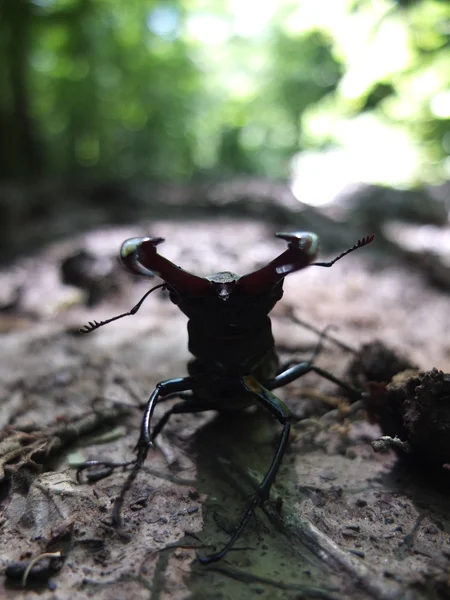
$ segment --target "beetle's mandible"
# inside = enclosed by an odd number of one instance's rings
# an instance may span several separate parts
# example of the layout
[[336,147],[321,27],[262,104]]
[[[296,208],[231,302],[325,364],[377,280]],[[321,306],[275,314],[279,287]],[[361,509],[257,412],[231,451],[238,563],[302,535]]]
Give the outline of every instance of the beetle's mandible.
[[[157,247],[164,239],[147,237],[129,239],[123,243],[120,254],[123,264],[134,273],[146,276],[159,276],[164,282],[150,289],[130,311],[101,322],[91,322],[81,330],[87,333],[113,321],[136,313],[151,292],[159,288],[168,289],[171,301],[188,317],[189,350],[194,357],[188,365],[189,376],[170,379],[158,383],[147,403],[136,448],[136,458],[126,462],[88,461],[79,467],[78,476],[85,470],[91,481],[108,475],[117,467],[133,466],[113,508],[113,522],[119,526],[121,509],[126,495],[144,462],[150,448],[172,414],[193,413],[211,410],[220,410],[236,403],[243,407],[256,402],[272,414],[282,426],[282,433],[272,462],[239,525],[227,543],[221,550],[207,556],[197,556],[201,563],[206,564],[219,560],[228,552],[245,528],[255,509],[267,499],[281,462],[289,438],[291,415],[289,410],[271,391],[313,371],[337,384],[354,397],[360,397],[360,392],[309,361],[284,368],[280,366],[273,339],[269,314],[283,294],[283,281],[286,275],[309,266],[329,267],[348,254],[372,242],[375,235],[367,236],[329,262],[315,262],[318,250],[318,236],[309,232],[277,233],[276,236],[287,241],[288,249],[261,269],[243,276],[224,271],[209,277],[200,277],[187,272],[157,253]],[[171,408],[153,428],[152,423],[153,412],[158,403],[178,394],[183,400]]]

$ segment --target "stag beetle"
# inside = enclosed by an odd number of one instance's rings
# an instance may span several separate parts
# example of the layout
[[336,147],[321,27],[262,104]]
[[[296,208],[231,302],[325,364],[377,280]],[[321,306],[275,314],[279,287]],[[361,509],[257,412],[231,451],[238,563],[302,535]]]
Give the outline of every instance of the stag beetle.
[[[271,391],[312,371],[338,385],[355,398],[362,396],[359,391],[313,364],[312,360],[281,368],[274,344],[269,314],[283,294],[283,280],[289,274],[309,266],[329,267],[348,254],[372,242],[374,234],[367,236],[329,262],[314,262],[318,251],[318,237],[313,232],[276,233],[289,244],[287,250],[265,266],[243,277],[230,272],[221,272],[209,277],[199,277],[184,270],[157,253],[157,247],[164,239],[147,237],[126,239],[121,248],[120,257],[125,267],[134,273],[146,276],[158,276],[165,282],[150,289],[130,311],[101,322],[92,321],[80,331],[87,333],[113,321],[136,313],[150,293],[159,288],[168,290],[170,299],[188,318],[189,350],[194,357],[188,365],[189,376],[169,379],[158,383],[147,403],[141,424],[139,440],[135,449],[136,458],[127,462],[87,461],[78,468],[78,478],[84,470],[91,481],[107,476],[116,468],[134,465],[113,508],[113,524],[120,525],[120,514],[124,499],[156,438],[173,414],[191,413],[235,407],[244,408],[253,403],[258,403],[276,418],[282,426],[282,432],[272,462],[239,525],[225,546],[219,551],[207,556],[198,556],[200,563],[207,564],[220,560],[229,551],[243,531],[255,510],[266,501],[280,465],[289,438],[291,412]],[[151,430],[153,412],[158,403],[174,396],[182,397],[182,402],[174,405]]]

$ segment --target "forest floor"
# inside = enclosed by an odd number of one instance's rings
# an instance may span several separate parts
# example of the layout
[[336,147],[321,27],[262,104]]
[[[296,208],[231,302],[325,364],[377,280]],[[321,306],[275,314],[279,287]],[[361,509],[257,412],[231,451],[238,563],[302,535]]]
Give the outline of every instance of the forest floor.
[[[144,403],[159,380],[185,375],[188,360],[186,318],[161,291],[150,296],[138,313],[85,336],[76,333],[83,324],[128,311],[150,287],[149,282],[114,270],[115,283],[94,307],[85,307],[86,293],[60,282],[61,260],[83,248],[110,262],[125,238],[148,234],[167,238],[158,251],[186,269],[202,276],[225,270],[245,275],[286,249],[270,227],[253,222],[212,219],[191,223],[156,221],[149,227],[108,228],[58,243],[1,271],[0,302],[2,409],[0,415],[1,536],[0,553],[2,567],[21,561],[26,564],[45,552],[55,555],[36,563],[31,574],[16,564],[16,583],[2,576],[0,598],[25,599],[185,599],[395,599],[450,598],[450,517],[447,487],[400,459],[393,452],[375,453],[370,443],[382,436],[378,425],[369,422],[364,408],[354,409],[335,385],[311,373],[276,392],[295,415],[290,442],[271,496],[224,559],[207,567],[197,563],[195,550],[205,554],[223,546],[245,512],[256,481],[261,480],[272,459],[281,428],[272,418],[254,411],[227,417],[213,413],[173,416],[126,497],[121,531],[111,527],[111,507],[128,474],[122,468],[97,483],[77,483],[75,465],[91,458],[118,461],[133,458]],[[272,313],[273,331],[282,358],[309,359],[317,343],[317,334],[291,321],[292,313],[320,330],[330,324],[339,329],[331,333],[354,350],[378,338],[420,368],[450,370],[450,316],[447,293],[431,288],[422,275],[394,260],[382,263],[366,248],[342,260],[330,269],[310,268],[286,278],[284,296]],[[315,364],[346,380],[354,354],[327,339]],[[177,400],[169,400],[155,409],[157,419]]]

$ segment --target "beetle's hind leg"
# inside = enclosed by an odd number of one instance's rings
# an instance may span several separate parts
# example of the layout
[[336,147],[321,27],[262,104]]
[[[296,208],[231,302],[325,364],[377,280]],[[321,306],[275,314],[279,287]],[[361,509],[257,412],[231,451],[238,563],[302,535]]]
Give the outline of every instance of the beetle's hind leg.
[[264,387],[252,376],[242,377],[241,382],[246,391],[251,393],[264,408],[274,415],[283,427],[281,436],[276,451],[269,469],[257,489],[254,495],[251,503],[237,528],[226,545],[219,551],[207,556],[201,556],[197,554],[198,560],[203,564],[209,564],[217,561],[224,557],[241,535],[258,506],[260,506],[268,499],[271,487],[274,482],[285,452],[290,433],[291,415],[290,411],[277,397]]

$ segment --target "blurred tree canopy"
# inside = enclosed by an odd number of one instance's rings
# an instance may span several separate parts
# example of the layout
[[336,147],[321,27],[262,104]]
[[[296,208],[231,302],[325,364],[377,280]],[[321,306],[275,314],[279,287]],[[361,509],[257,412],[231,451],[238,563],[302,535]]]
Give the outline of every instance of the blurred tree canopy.
[[[380,163],[390,147],[405,164],[397,167],[398,181],[411,184],[448,177],[450,141],[450,3],[445,0],[222,0],[2,0],[0,6],[0,180],[42,177],[150,177],[157,180],[182,180],[236,173],[250,173],[282,178],[289,175],[291,157],[303,150],[366,146],[379,148],[370,163]],[[385,184],[389,178],[380,171],[371,176]]]

